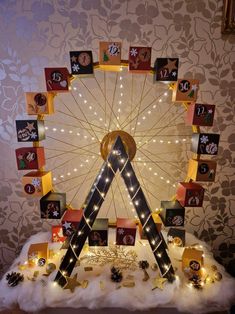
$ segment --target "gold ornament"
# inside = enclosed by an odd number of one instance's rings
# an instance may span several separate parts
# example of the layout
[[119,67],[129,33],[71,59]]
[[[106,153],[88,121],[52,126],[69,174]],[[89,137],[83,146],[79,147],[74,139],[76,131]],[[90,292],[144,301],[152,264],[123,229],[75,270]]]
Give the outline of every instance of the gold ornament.
[[217,281],[221,281],[222,279],[222,274],[221,273],[217,271],[217,272],[214,273],[213,278]]
[[91,267],[84,267],[84,271],[89,272],[87,271],[92,271],[94,269]]
[[105,288],[104,282],[102,281],[100,281],[100,290],[104,290]]
[[64,289],[68,289],[73,293],[76,287],[79,287],[81,285],[79,281],[77,281],[77,274],[75,274],[73,278],[69,277],[66,277],[67,283],[65,287],[64,288]]
[[155,287],[151,289],[153,290],[158,289],[163,290],[164,288],[164,283],[168,280],[165,278],[156,278],[153,280],[154,286]]
[[127,287],[130,288],[135,286],[135,282],[133,281],[124,281],[122,284],[123,287]]
[[113,131],[105,135],[100,145],[100,150],[102,158],[106,161],[107,157],[108,156],[117,137],[120,136],[129,157],[130,161],[133,160],[134,157],[136,153],[136,144],[132,136],[126,132],[125,131],[117,130],[118,131]]
[[158,267],[156,263],[154,263],[151,265],[151,269],[154,271],[157,271],[158,269]]
[[88,280],[84,280],[81,282],[81,286],[83,289],[87,288],[87,287],[89,283],[89,281]]
[[47,274],[51,274],[55,269],[56,271],[56,265],[53,263],[48,263],[46,267],[46,272]]
[[215,265],[211,265],[211,270],[213,271],[217,271],[217,266]]

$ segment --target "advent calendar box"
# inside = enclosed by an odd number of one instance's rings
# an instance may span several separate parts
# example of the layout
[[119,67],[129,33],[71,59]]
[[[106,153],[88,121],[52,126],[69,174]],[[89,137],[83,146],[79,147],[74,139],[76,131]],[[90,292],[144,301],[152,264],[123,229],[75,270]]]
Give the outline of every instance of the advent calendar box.
[[61,68],[46,68],[44,69],[45,73],[46,87],[48,92],[67,92],[69,91],[70,81],[70,75],[68,69],[64,67],[59,67]]
[[49,193],[40,199],[40,204],[41,218],[48,219],[61,219],[63,214],[66,209],[66,193],[50,192]]
[[[159,233],[161,231],[162,223],[162,221],[159,215],[155,213],[152,213],[152,217],[156,226],[156,227]],[[139,223],[139,230],[140,238],[143,239],[147,239],[146,233],[143,230],[141,223]]]
[[180,247],[184,247],[185,245],[185,231],[184,229],[174,228],[169,228],[167,235],[167,243],[169,244],[173,244]]
[[53,103],[54,95],[53,93],[41,92],[40,93],[34,92],[26,92],[25,97],[26,95],[26,110],[28,115],[46,114],[50,114],[54,113],[54,105]]
[[161,201],[161,209],[160,214],[159,214],[165,226],[184,226],[185,208],[177,201]]
[[172,99],[173,102],[195,102],[197,98],[197,94],[199,86],[199,82],[198,80],[190,79],[178,79],[173,88]]
[[108,244],[108,219],[106,218],[97,218],[94,223],[91,231],[89,234],[88,240],[89,242],[89,246],[107,246]]
[[177,81],[178,75],[179,58],[157,58],[154,65],[155,75],[155,79],[156,81],[171,82]]
[[63,235],[63,230],[61,225],[54,225],[56,226],[52,226],[52,242],[57,242],[62,243],[66,240],[66,236]]
[[15,150],[17,165],[18,170],[29,170],[38,169],[44,166],[45,164],[45,157],[44,148],[42,147],[22,147]]
[[22,181],[24,187],[24,191],[27,195],[32,196],[43,196],[47,194],[48,192],[52,190],[52,183],[51,172],[43,171],[32,171],[23,176]]
[[63,232],[64,236],[70,236],[76,231],[81,220],[83,215],[83,210],[73,209],[67,209],[64,213],[64,214],[62,218],[62,224]]
[[100,42],[99,47],[99,64],[100,68],[104,70],[108,70],[112,71],[112,70],[116,71],[120,71],[121,63],[121,42]]
[[213,155],[217,155],[218,151],[219,142],[220,136],[219,134],[205,133],[194,133],[192,136],[191,147],[191,151],[197,154],[204,154]]
[[195,183],[189,182],[179,182],[176,194],[177,201],[178,200],[182,206],[187,207],[201,207],[203,203],[204,193],[204,188],[200,185]]
[[44,266],[47,262],[49,255],[48,244],[46,241],[45,243],[41,243],[31,244],[28,250],[28,263],[29,267],[40,266]]
[[44,121],[40,120],[16,120],[16,126],[17,138],[18,142],[29,142],[40,141],[45,139],[45,132]]
[[204,260],[203,255],[204,257],[203,251],[199,250],[195,248],[185,248],[182,257],[182,269],[185,273],[190,274],[195,274],[201,276],[202,274],[202,267],[203,269]]
[[216,168],[217,165],[215,161],[211,160],[204,160],[190,159],[189,162],[188,168],[188,172],[187,176],[191,179],[195,181],[213,182],[215,180]]
[[131,246],[135,245],[136,229],[136,224],[134,219],[121,218],[117,218],[116,235],[116,244],[119,245],[127,245]]
[[93,68],[93,60],[92,51],[70,51],[71,72],[74,75],[84,76],[88,75],[92,75],[94,71]]
[[131,46],[129,49],[129,71],[135,73],[142,73],[149,72],[151,69],[151,47],[141,47]]
[[186,119],[186,123],[190,125],[203,126],[212,126],[213,124],[214,115],[215,111],[215,105],[203,104],[197,103],[193,103],[195,104],[190,104],[187,111]]

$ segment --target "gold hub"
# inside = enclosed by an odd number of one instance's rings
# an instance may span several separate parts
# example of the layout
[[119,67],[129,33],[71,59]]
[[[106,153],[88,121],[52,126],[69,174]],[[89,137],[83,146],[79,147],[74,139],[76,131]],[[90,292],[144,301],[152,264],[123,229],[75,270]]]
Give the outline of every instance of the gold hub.
[[126,132],[125,131],[117,130],[118,131],[113,131],[105,135],[102,141],[100,146],[100,150],[102,158],[106,161],[107,157],[108,156],[117,137],[120,136],[125,147],[125,148],[130,160],[134,160],[133,159],[136,153],[136,144],[132,136]]

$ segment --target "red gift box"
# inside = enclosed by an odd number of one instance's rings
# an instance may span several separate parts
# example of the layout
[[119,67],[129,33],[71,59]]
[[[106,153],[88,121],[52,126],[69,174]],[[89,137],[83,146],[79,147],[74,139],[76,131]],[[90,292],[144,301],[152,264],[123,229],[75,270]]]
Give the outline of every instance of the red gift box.
[[213,124],[214,115],[215,111],[215,105],[204,104],[194,103],[189,106],[188,109],[186,117],[186,123],[190,125],[205,126],[212,126]]
[[57,226],[52,226],[52,242],[56,242],[63,243],[65,241],[66,237],[66,236],[63,235],[63,229],[61,225],[55,225]]
[[45,73],[46,85],[47,91],[50,91],[65,92],[69,91],[69,87],[70,83],[69,78],[69,72],[67,68],[61,67],[63,68],[46,68],[44,69]]
[[133,46],[129,48],[129,71],[137,73],[149,72],[151,69],[151,47],[133,47]]
[[44,148],[42,147],[23,147],[15,150],[16,156],[17,166],[18,170],[22,170],[39,169],[45,165],[45,157]]
[[119,245],[135,245],[136,229],[136,224],[134,219],[118,218],[117,218],[116,237],[116,244]]
[[177,191],[177,195],[176,197],[182,206],[189,207],[201,207],[203,203],[204,193],[204,188],[200,185],[195,183],[189,182],[188,183],[184,182],[180,182],[178,185]]
[[62,218],[62,224],[63,232],[64,236],[69,236],[76,231],[79,224],[81,220],[83,213],[83,211],[82,210],[72,209],[67,209],[64,214]]

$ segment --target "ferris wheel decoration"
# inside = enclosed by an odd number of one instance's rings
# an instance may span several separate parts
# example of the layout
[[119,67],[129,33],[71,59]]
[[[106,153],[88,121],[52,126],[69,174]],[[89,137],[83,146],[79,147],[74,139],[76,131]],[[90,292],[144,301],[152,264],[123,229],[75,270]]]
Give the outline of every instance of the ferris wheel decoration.
[[[16,149],[16,157],[18,170],[36,170],[25,174],[22,179],[24,192],[28,196],[40,196],[41,218],[56,220],[61,218],[62,224],[52,227],[52,242],[66,242],[67,251],[55,279],[62,287],[66,287],[70,275],[74,267],[86,240],[89,236],[89,243],[99,245],[108,244],[107,220],[93,225],[107,193],[118,170],[124,181],[129,197],[138,216],[139,228],[141,239],[147,238],[159,268],[162,276],[173,282],[175,277],[173,266],[167,252],[167,246],[161,232],[161,225],[170,226],[168,242],[173,242],[181,246],[185,244],[185,231],[177,228],[184,226],[185,214],[185,207],[197,207],[202,206],[204,194],[204,187],[193,181],[214,182],[217,163],[213,160],[201,158],[201,154],[216,155],[218,151],[219,135],[210,133],[200,133],[200,126],[212,126],[215,109],[214,105],[196,103],[199,81],[192,79],[184,78],[178,79],[178,58],[157,58],[153,68],[151,68],[151,47],[129,47],[129,60],[121,60],[121,42],[100,42],[99,64],[93,62],[92,50],[70,51],[71,75],[66,67],[45,68],[46,91],[26,93],[26,108],[29,115],[37,115],[37,120],[16,120],[17,138],[19,142],[33,142],[33,147],[24,147]],[[57,94],[72,93],[72,97],[76,101],[75,95],[71,91],[71,84],[74,79],[86,76],[94,77],[94,69],[98,67],[106,71],[120,71],[128,65],[131,73],[153,73],[156,81],[169,82],[172,90],[172,102],[182,103],[187,111],[186,122],[192,126],[193,133],[191,150],[195,155],[189,160],[187,176],[184,182],[179,182],[176,194],[171,200],[161,201],[161,208],[158,213],[153,213],[145,195],[145,186],[140,183],[132,165],[136,152],[141,146],[137,147],[135,140],[129,133],[123,130],[128,124],[126,120],[134,121],[140,112],[140,105],[132,118],[132,113],[128,115],[121,128],[112,131],[104,118],[107,132],[101,141],[97,135],[102,130],[92,123],[89,131],[93,141],[96,137],[100,143],[100,156],[105,160],[81,209],[77,210],[72,209],[71,202],[66,205],[66,193],[55,192],[52,182],[52,171],[44,171],[45,159],[44,147],[40,147],[40,141],[45,138],[44,116],[49,116],[54,113],[54,101]],[[131,228],[131,223],[118,220],[118,230],[124,234],[120,243],[124,245],[134,245],[136,228]],[[108,107],[112,117],[120,123],[113,110],[113,102],[105,98],[105,114]],[[89,122],[80,107],[82,118],[77,120],[82,128]],[[74,117],[73,111],[64,103],[68,112],[68,116]],[[87,144],[80,148],[84,154],[88,154]],[[104,94],[97,78],[94,78],[103,96]],[[141,93],[141,100],[148,94],[143,95],[144,87]],[[136,130],[137,120],[131,130]],[[91,91],[86,87],[91,96],[95,98]],[[115,199],[115,191],[111,191]],[[103,231],[104,238],[100,237]],[[133,238],[132,243],[129,236]],[[130,227],[125,229],[125,225]],[[115,81],[117,83],[117,75]]]

